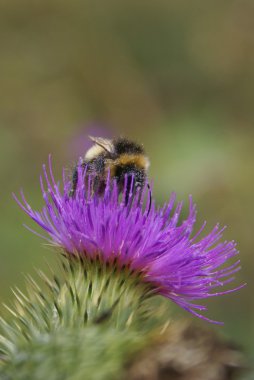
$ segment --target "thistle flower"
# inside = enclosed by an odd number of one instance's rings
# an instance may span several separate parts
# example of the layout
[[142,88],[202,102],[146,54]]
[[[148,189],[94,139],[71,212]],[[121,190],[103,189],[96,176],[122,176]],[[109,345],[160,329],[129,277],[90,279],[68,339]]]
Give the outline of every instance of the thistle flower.
[[148,214],[149,202],[146,201],[147,192],[145,189],[129,194],[127,205],[126,200],[127,185],[121,194],[116,183],[108,176],[103,197],[93,192],[93,176],[87,176],[85,170],[80,166],[78,170],[78,182],[74,197],[69,196],[71,185],[70,181],[63,172],[63,186],[56,182],[52,170],[51,160],[49,160],[49,175],[44,165],[43,174],[47,188],[45,189],[41,176],[41,187],[45,205],[41,211],[32,210],[21,191],[22,202],[14,196],[21,208],[44,230],[45,234],[41,235],[33,231],[55,246],[61,248],[70,260],[78,257],[90,263],[94,261],[104,265],[116,267],[118,271],[126,271],[132,276],[138,276],[140,283],[147,285],[152,293],[161,295],[171,300],[184,309],[201,318],[214,323],[221,323],[209,319],[199,313],[208,308],[195,302],[201,299],[226,294],[240,289],[243,285],[227,290],[222,287],[234,279],[233,274],[240,269],[240,260],[235,260],[231,265],[224,265],[230,259],[235,257],[238,253],[235,242],[221,241],[224,228],[220,228],[218,224],[204,237],[199,237],[205,226],[205,222],[197,234],[193,234],[196,218],[196,208],[190,196],[189,203],[189,213],[186,219],[180,222],[180,214],[183,206],[182,202],[175,204],[176,195],[172,194],[168,202],[162,208],[156,208],[154,201]]

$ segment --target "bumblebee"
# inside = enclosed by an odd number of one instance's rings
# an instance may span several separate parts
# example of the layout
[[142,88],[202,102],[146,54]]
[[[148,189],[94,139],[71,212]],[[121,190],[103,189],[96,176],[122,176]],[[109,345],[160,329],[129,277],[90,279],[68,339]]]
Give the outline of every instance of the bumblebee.
[[[81,161],[81,166],[86,169],[87,175],[91,174],[95,174],[94,190],[100,195],[102,195],[105,189],[108,173],[110,173],[110,177],[116,180],[118,185],[119,191],[123,191],[126,179],[127,179],[126,203],[128,202],[129,192],[132,186],[134,191],[138,189],[142,189],[146,183],[147,173],[149,166],[149,160],[145,153],[143,146],[126,138],[122,138],[122,137],[111,140],[97,137],[89,137],[95,143],[86,153],[82,162]],[[69,195],[74,197],[78,180],[78,169],[76,165],[73,173],[72,180],[72,188]]]

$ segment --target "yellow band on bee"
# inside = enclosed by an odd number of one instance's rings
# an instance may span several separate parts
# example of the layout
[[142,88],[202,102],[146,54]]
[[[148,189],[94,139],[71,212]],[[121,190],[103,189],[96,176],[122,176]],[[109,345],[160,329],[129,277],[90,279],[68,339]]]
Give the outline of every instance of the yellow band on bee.
[[142,169],[147,169],[149,165],[149,162],[146,156],[142,154],[121,154],[117,159],[115,162],[116,165],[122,165],[120,166],[130,165],[134,165],[139,168]]

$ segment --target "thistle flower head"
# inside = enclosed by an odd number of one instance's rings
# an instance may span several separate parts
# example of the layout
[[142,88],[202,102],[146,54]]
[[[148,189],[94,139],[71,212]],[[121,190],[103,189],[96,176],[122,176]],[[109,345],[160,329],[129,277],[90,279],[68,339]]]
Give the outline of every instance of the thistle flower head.
[[[78,170],[78,181],[74,196],[70,196],[71,182],[63,173],[63,186],[56,182],[52,172],[51,160],[49,163],[49,175],[44,165],[41,181],[41,188],[45,205],[41,211],[33,210],[21,192],[22,202],[15,198],[23,210],[44,230],[45,234],[40,236],[55,246],[61,248],[70,259],[80,256],[84,261],[98,261],[105,265],[114,265],[118,271],[127,270],[131,274],[138,275],[139,281],[150,286],[154,294],[159,294],[171,300],[186,310],[199,317],[218,324],[199,313],[207,308],[196,303],[197,300],[229,293],[241,288],[244,285],[225,291],[223,287],[234,279],[233,274],[240,269],[239,260],[235,260],[233,264],[224,264],[238,254],[235,242],[221,241],[224,228],[217,225],[204,237],[199,237],[205,225],[194,236],[193,231],[196,218],[196,209],[191,197],[189,201],[189,212],[187,218],[180,222],[180,214],[183,206],[182,202],[175,204],[175,194],[171,195],[169,200],[162,208],[156,208],[154,200],[148,213],[149,203],[146,188],[134,192],[134,186],[129,187],[129,179],[126,179],[126,185],[123,191],[119,192],[117,183],[108,176],[104,193],[100,196],[93,191],[93,176],[88,176],[81,164]],[[127,205],[126,200],[127,186],[128,190]]]

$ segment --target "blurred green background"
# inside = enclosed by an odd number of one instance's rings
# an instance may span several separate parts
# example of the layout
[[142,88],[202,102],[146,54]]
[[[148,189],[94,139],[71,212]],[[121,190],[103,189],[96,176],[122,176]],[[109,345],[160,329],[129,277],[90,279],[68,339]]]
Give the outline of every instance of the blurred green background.
[[24,287],[23,273],[35,273],[34,267],[48,271],[46,261],[55,266],[55,255],[41,240],[23,228],[22,223],[32,224],[11,198],[11,193],[23,188],[32,205],[39,208],[43,205],[38,181],[42,165],[52,152],[56,176],[60,175],[62,166],[71,167],[87,145],[87,134],[94,130],[99,135],[125,135],[143,143],[151,161],[150,175],[154,180],[154,195],[158,203],[166,201],[173,190],[188,204],[188,194],[192,194],[198,205],[198,224],[208,220],[208,229],[218,222],[229,225],[224,238],[237,240],[241,252],[242,270],[237,276],[236,285],[246,281],[249,286],[237,293],[209,301],[209,317],[225,321],[225,327],[216,329],[242,345],[254,357],[254,315],[253,288],[254,241],[253,236],[254,146],[254,3],[250,0],[191,1],[187,0],[122,1],[50,0],[1,0],[0,5],[0,84],[1,88],[0,107],[1,196],[0,200],[1,234],[0,301],[9,302],[11,295],[10,287],[16,285]]

